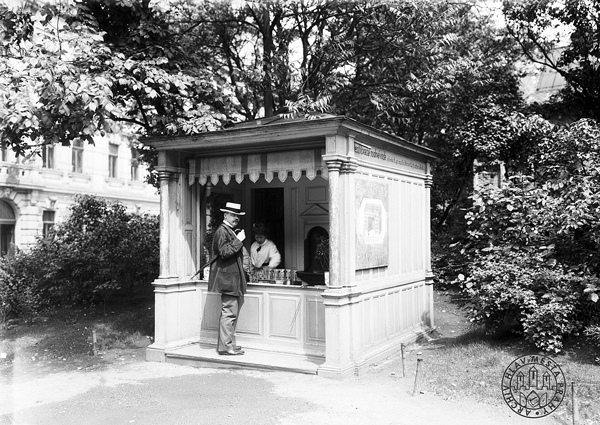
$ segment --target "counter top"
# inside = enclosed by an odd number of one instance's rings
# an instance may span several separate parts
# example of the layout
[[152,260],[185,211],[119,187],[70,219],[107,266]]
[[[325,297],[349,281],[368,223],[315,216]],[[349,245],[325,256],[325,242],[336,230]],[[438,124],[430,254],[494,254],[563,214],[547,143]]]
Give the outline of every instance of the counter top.
[[312,286],[305,285],[303,286],[300,284],[286,285],[278,283],[274,283],[269,281],[261,281],[259,282],[248,282],[248,287],[263,287],[267,288],[270,287],[274,287],[278,289],[288,288],[293,289],[302,289],[319,290],[321,291],[328,288],[324,285]]

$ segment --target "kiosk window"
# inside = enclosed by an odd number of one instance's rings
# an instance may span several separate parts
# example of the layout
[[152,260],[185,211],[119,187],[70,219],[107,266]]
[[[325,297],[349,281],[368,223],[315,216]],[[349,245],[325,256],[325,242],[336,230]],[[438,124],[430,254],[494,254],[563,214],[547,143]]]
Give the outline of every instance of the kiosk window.
[[263,189],[252,189],[252,222],[259,222],[264,224],[269,230],[269,239],[273,241],[277,247],[281,255],[281,262],[278,268],[285,268],[285,236],[284,213],[284,188],[267,188]]

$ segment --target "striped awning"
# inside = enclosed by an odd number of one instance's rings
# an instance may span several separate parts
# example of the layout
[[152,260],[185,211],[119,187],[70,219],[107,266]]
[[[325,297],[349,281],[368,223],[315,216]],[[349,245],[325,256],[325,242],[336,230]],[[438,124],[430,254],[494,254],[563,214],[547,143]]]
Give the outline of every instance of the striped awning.
[[254,183],[262,176],[270,183],[276,176],[283,183],[289,176],[297,182],[302,176],[306,176],[309,180],[313,180],[318,174],[327,180],[328,175],[327,166],[322,157],[325,153],[324,149],[302,150],[255,154],[246,154],[218,157],[197,158],[190,161],[190,185],[197,180],[201,185],[205,185],[209,179],[213,185],[221,179],[226,186],[233,179],[240,183],[247,177]]

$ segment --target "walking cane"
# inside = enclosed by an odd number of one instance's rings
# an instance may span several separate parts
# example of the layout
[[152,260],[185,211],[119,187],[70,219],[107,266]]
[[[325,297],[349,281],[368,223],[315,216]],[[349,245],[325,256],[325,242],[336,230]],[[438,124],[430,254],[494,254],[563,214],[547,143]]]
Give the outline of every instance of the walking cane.
[[[218,254],[217,256],[213,257],[209,262],[202,265],[198,270],[191,278],[190,280],[194,279],[205,267],[212,265],[212,263],[218,258]],[[242,229],[236,229],[232,231],[237,235]]]
[[215,256],[208,262],[202,265],[198,270],[191,278],[190,280],[193,280],[202,270],[208,266],[212,265],[212,264],[218,257],[219,256]]

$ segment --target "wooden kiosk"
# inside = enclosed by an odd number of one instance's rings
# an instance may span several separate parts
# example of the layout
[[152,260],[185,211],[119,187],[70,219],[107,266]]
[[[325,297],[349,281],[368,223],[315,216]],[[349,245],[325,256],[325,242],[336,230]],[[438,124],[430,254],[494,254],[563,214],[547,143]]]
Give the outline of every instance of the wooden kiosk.
[[[264,366],[277,365],[280,360],[298,359],[309,366],[308,371],[323,376],[340,378],[360,373],[366,367],[400,349],[401,343],[411,342],[434,327],[430,251],[430,189],[432,180],[430,162],[436,155],[430,150],[344,117],[327,115],[312,120],[271,118],[238,125],[233,128],[191,136],[150,138],[143,141],[159,150],[158,170],[161,192],[160,276],[155,282],[155,341],[147,350],[147,360],[204,364],[212,362],[245,361]],[[204,241],[211,212],[207,200],[216,198],[240,203],[246,214],[238,225],[246,230],[248,249],[251,243],[251,226],[256,220],[269,223],[283,257],[281,269],[303,271],[308,263],[307,238],[313,228],[320,227],[328,231],[330,248],[327,284],[311,286],[276,283],[250,282],[237,327],[238,343],[246,349],[246,355],[227,359],[219,358],[215,351],[220,306],[219,294],[208,293],[206,280],[194,275],[206,260]]]

